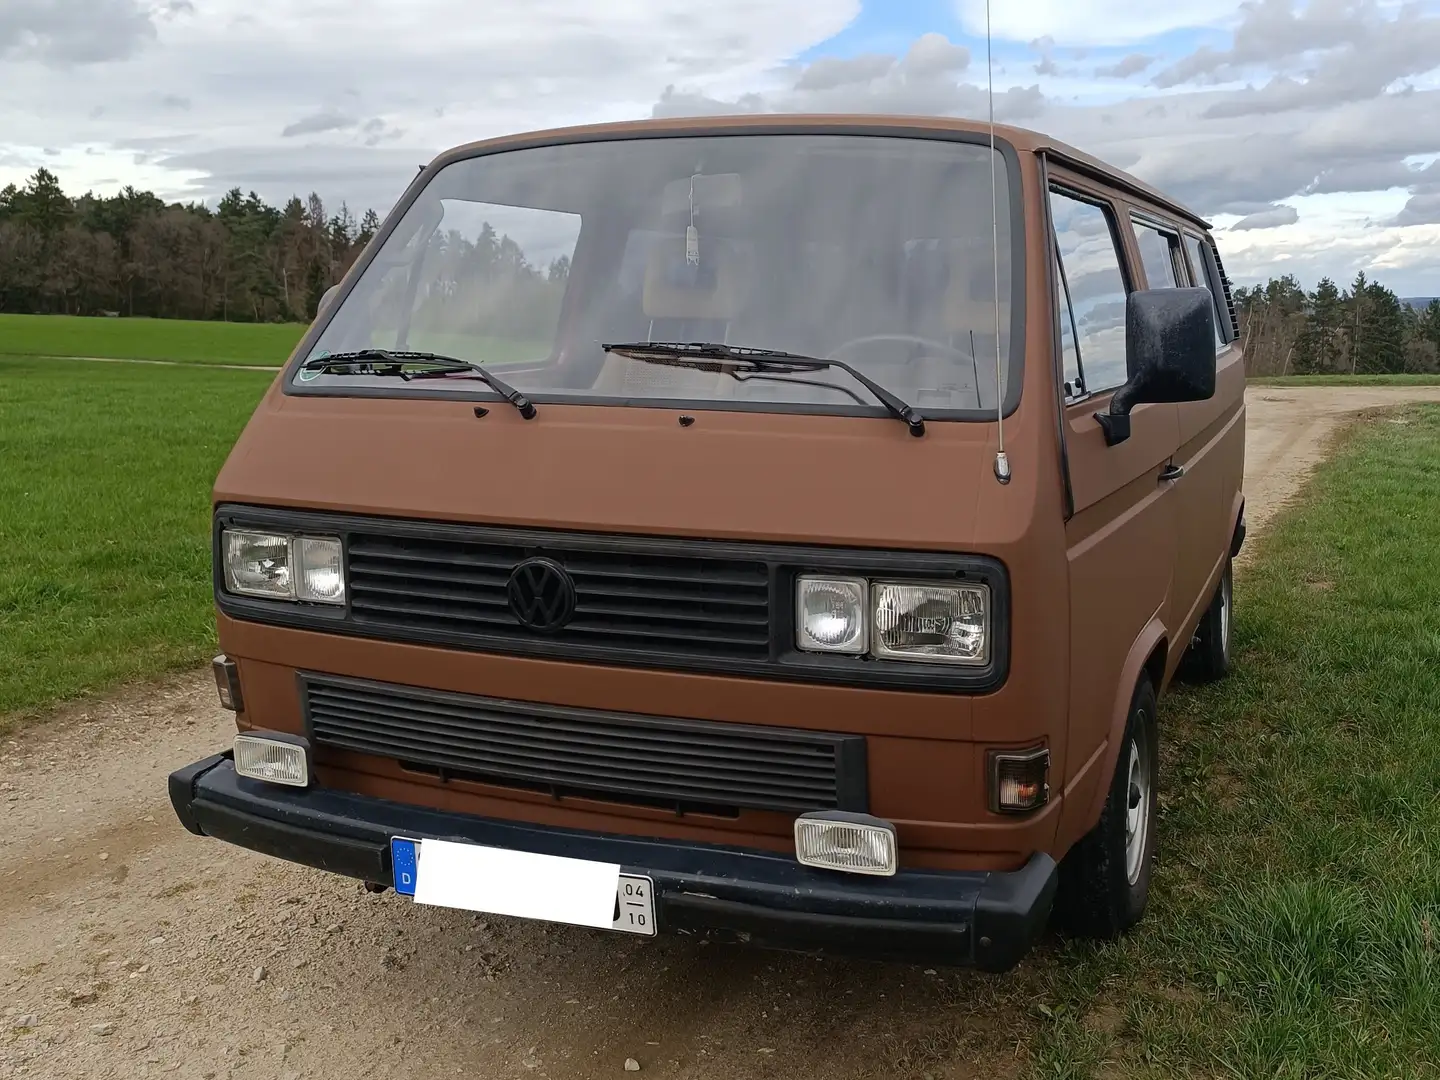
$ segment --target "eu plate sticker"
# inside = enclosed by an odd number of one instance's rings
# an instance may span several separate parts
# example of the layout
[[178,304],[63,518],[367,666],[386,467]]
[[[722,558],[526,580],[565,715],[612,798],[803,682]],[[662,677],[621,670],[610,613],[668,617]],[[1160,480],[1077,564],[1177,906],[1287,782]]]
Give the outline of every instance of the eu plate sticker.
[[418,870],[418,859],[419,845],[418,841],[406,838],[394,837],[391,841],[391,852],[394,890],[397,894],[411,897],[415,895]]

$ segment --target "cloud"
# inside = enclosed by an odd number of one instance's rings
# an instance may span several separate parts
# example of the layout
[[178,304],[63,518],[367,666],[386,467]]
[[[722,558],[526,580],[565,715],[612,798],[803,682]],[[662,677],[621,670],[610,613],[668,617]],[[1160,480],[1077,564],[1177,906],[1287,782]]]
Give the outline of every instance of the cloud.
[[796,85],[797,90],[824,91],[843,86],[868,82],[889,72],[897,62],[897,57],[875,54],[864,54],[847,58],[821,58],[804,69]]
[[158,37],[151,10],[136,0],[5,0],[0,6],[0,60],[34,60],[57,67],[100,63],[128,58]]
[[1411,196],[1402,210],[1390,224],[1402,226],[1428,224],[1440,224],[1440,191],[1424,193]]
[[1113,65],[1096,69],[1095,75],[1106,78],[1127,79],[1145,70],[1155,61],[1155,57],[1140,53],[1131,53]]
[[161,96],[160,102],[163,106],[170,109],[185,110],[189,110],[192,105],[192,100],[188,97],[171,93]]
[[1298,211],[1292,206],[1275,206],[1249,214],[1231,226],[1231,231],[1240,231],[1276,228],[1296,224],[1299,219]]
[[346,129],[355,127],[359,122],[357,118],[332,110],[323,111],[306,116],[289,124],[282,130],[281,135],[286,138]]
[[[1046,35],[1062,46],[1107,46],[1126,45],[1179,29],[1219,27],[1234,15],[1235,0],[1169,0],[1165,4],[1149,0],[1013,0],[1008,3],[991,0],[990,13],[994,37],[1024,43]],[[953,5],[966,31],[983,39],[986,26],[986,0],[953,0]]]

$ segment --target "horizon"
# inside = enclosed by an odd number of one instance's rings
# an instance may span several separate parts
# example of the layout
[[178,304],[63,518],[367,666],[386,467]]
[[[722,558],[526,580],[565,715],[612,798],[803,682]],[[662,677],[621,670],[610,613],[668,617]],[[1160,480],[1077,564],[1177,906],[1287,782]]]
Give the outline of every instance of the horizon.
[[[450,145],[499,134],[578,123],[727,112],[901,112],[984,117],[986,73],[984,0],[736,0],[722,11],[662,0],[601,11],[577,0],[541,0],[472,16],[463,0],[422,0],[403,9],[380,0],[357,0],[343,9],[295,9],[270,0],[100,0],[85,11],[33,4],[0,16],[0,104],[10,121],[0,139],[0,184],[18,183],[44,164],[73,189],[111,194],[128,184],[169,201],[213,202],[233,186],[277,204],[315,190],[326,200],[387,213],[419,166]],[[1233,280],[1250,284],[1291,272],[1308,288],[1322,276],[1345,282],[1361,269],[1409,297],[1440,289],[1440,0],[1184,0],[1162,7],[1133,0],[1036,0],[993,9],[996,119],[1050,133],[1155,185],[1212,220]]]

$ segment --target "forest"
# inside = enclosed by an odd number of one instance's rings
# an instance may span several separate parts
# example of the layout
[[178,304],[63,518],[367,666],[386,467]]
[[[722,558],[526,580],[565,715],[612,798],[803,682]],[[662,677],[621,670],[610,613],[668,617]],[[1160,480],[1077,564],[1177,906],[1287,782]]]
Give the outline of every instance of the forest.
[[[324,290],[339,279],[380,227],[376,212],[368,209],[358,220],[344,203],[330,213],[317,193],[274,208],[255,194],[232,188],[212,209],[200,202],[170,203],[129,186],[116,195],[68,197],[54,173],[41,168],[23,185],[0,188],[0,312],[139,316],[255,322],[304,322],[312,318]],[[1308,293],[1291,274],[1233,289],[1249,373],[1258,375],[1352,373],[1440,373],[1440,300],[1413,306],[1360,272],[1345,289],[1326,278]],[[496,237],[488,230],[452,254],[477,273],[497,267],[535,303],[516,304],[512,294],[503,306],[525,323],[544,322],[557,298],[545,295],[562,286],[567,265],[531,268],[509,237]]]

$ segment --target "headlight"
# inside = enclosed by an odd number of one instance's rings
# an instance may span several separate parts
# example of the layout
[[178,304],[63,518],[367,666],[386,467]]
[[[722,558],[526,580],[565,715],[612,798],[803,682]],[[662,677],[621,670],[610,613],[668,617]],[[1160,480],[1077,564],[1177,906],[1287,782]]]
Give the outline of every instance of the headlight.
[[341,544],[338,539],[301,537],[294,541],[296,596],[298,600],[335,604],[344,603],[345,587]]
[[862,654],[867,648],[866,601],[868,583],[862,579],[803,577],[798,580],[797,599],[797,646],[800,650],[849,654]]
[[292,567],[290,561],[290,537],[278,534],[225,530],[222,537],[226,589],[238,594],[291,600],[294,595]]
[[222,533],[223,574],[227,590],[238,595],[329,604],[343,604],[346,599],[341,541],[337,538],[295,537],[284,534],[225,529]]
[[988,588],[982,585],[951,586],[899,583],[876,583],[873,587],[874,630],[872,651],[876,657],[982,665],[988,662],[989,626]]
[[812,576],[798,578],[796,605],[796,647],[802,651],[859,655],[868,653],[872,658],[978,666],[990,663],[990,594],[987,585],[869,581],[865,579]]

